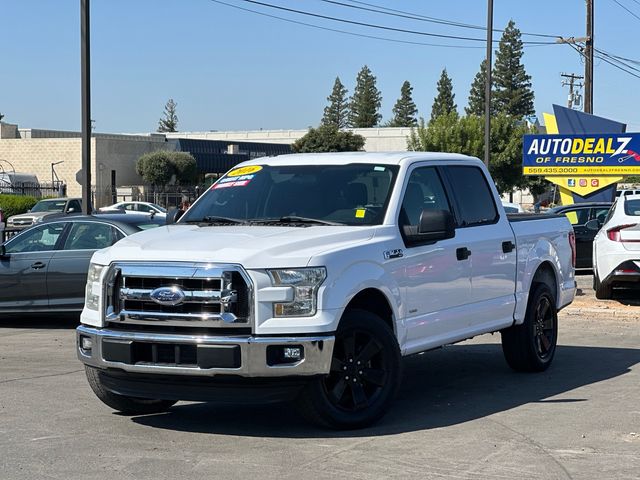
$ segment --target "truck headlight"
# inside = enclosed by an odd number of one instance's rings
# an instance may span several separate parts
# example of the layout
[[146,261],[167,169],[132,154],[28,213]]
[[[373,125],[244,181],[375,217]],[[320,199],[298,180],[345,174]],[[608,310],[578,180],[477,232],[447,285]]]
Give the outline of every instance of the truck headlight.
[[99,301],[102,288],[100,280],[101,274],[105,266],[91,263],[89,267],[86,287],[85,302],[85,307],[92,310],[99,310]]
[[281,317],[304,316],[311,316],[315,314],[317,310],[317,295],[318,289],[322,283],[326,278],[326,268],[322,267],[315,267],[311,268],[285,269],[267,270],[273,286],[288,286],[293,288],[294,292],[294,297],[292,302],[284,303],[274,303],[274,317]]

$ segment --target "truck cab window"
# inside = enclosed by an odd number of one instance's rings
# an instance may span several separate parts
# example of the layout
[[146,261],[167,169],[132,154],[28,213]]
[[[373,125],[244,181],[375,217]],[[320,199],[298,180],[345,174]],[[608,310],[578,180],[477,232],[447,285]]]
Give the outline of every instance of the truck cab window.
[[492,192],[487,183],[484,175],[480,168],[469,166],[447,166],[448,177],[454,194],[459,212],[459,222],[460,226],[468,226],[486,224],[492,223],[498,219],[498,213],[495,204]]
[[451,211],[445,192],[443,185],[435,167],[424,167],[415,169],[411,174],[407,184],[400,214],[400,225],[408,225],[417,226],[420,221],[420,215],[424,209],[441,210]]

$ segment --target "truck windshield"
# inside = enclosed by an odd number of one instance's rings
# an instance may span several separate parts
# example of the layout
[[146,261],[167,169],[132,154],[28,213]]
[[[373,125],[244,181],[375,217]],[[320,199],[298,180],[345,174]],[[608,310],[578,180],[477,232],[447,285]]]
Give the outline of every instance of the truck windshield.
[[36,204],[31,210],[31,212],[62,212],[66,203],[66,200],[49,200],[45,201],[41,201]]
[[189,209],[179,222],[242,223],[285,223],[371,225],[380,224],[384,217],[398,169],[396,165],[350,164],[346,165],[328,165],[246,166],[232,170],[219,180]]

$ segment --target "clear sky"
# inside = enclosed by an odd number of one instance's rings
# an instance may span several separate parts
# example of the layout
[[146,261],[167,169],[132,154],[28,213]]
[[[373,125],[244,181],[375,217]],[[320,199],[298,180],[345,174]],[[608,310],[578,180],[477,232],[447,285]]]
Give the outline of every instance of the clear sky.
[[[208,0],[91,0],[92,28],[92,114],[99,132],[154,132],[166,101],[171,97],[178,103],[179,131],[307,128],[318,124],[336,75],[352,93],[357,73],[365,63],[376,76],[383,96],[383,121],[389,118],[404,79],[411,81],[419,114],[428,118],[441,70],[446,67],[452,79],[459,111],[466,105],[470,85],[485,54],[483,43],[376,30],[274,10],[240,0],[223,0],[230,4],[299,21],[362,34],[419,42],[474,46],[481,48],[450,48],[394,43],[311,28],[243,11]],[[80,0],[0,0],[0,109],[5,121],[25,127],[76,130],[80,129]],[[495,0],[494,27],[503,28],[511,17],[523,32],[579,37],[585,34],[585,0]],[[532,76],[537,114],[551,110],[553,103],[566,104],[568,89],[561,85],[560,72],[584,73],[579,54],[566,45],[527,46],[524,57],[527,72]],[[595,65],[594,113],[628,123],[629,130],[640,131],[640,80],[598,59]],[[595,0],[596,47],[622,57],[640,60],[640,0],[616,0],[638,16],[634,17],[612,0]],[[262,0],[269,3],[335,17],[417,31],[483,38],[483,31],[392,17],[343,7],[318,0]],[[367,0],[367,3],[475,25],[486,24],[485,0]],[[544,42],[550,39],[524,36],[523,40]]]

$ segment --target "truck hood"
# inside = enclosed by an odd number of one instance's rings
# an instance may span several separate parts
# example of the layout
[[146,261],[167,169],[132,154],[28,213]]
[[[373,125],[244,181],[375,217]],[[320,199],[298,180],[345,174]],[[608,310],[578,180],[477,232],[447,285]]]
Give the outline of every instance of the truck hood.
[[102,264],[108,264],[114,261],[148,261],[152,262],[169,261],[227,263],[240,264],[248,269],[308,266],[313,256],[369,240],[376,231],[375,227],[329,226],[292,227],[286,226],[218,226],[172,225],[155,228],[126,237],[109,248],[96,252],[92,261]]

